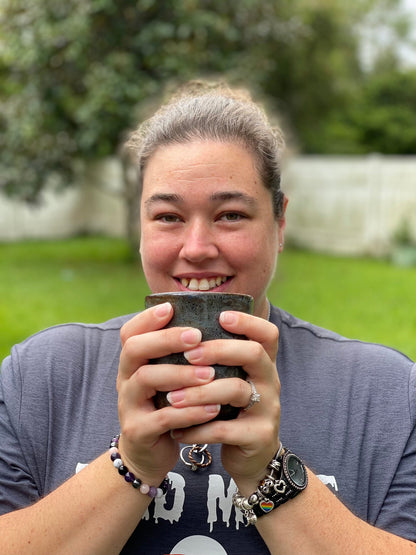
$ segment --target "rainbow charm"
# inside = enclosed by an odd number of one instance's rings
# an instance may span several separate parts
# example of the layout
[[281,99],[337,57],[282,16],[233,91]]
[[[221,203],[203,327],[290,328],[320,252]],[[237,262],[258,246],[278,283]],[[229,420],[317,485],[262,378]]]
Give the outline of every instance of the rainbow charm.
[[273,510],[274,506],[274,502],[273,501],[268,499],[265,499],[259,502],[259,504],[261,509],[264,513],[268,513]]

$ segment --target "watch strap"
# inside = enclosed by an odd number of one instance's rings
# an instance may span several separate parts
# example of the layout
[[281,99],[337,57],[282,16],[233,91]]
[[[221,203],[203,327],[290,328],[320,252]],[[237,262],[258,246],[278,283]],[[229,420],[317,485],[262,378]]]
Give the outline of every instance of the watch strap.
[[286,461],[288,456],[293,454],[290,450],[285,449],[283,454],[278,458],[273,460],[269,467],[272,467],[276,475],[272,477],[268,476],[260,483],[258,489],[262,496],[257,504],[253,506],[254,513],[258,518],[264,515],[295,497],[305,489],[307,485],[307,476],[305,467],[298,457],[296,457],[299,462],[302,466],[305,473],[305,483],[301,486],[295,486],[291,479],[285,466]]
[[[255,524],[258,518],[267,514],[281,505],[294,498],[306,488],[308,480],[305,466],[301,460],[289,450],[280,448],[274,459],[269,463],[268,468],[269,472],[266,476],[259,484],[256,491],[246,499],[238,491],[233,497],[233,502],[243,513],[247,521],[247,525],[251,524]],[[295,464],[295,468],[290,468],[293,464]]]

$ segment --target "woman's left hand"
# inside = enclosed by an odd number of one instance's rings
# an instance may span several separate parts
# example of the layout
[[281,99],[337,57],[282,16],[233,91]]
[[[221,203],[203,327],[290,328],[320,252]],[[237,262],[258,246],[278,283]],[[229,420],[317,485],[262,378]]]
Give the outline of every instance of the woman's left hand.
[[[223,339],[204,342],[194,349],[187,352],[186,357],[191,364],[208,365],[218,364],[243,367],[260,396],[260,402],[256,403],[247,411],[242,410],[236,420],[222,421],[213,421],[196,427],[172,431],[172,435],[184,443],[221,443],[223,466],[236,482],[242,493],[250,494],[266,473],[267,466],[279,448],[280,402],[280,384],[275,362],[278,348],[278,328],[264,319],[238,312],[228,311],[221,314],[220,323],[228,331],[246,336],[249,340]],[[238,378],[225,378],[202,386],[186,388],[180,392],[180,399],[175,403],[175,394],[171,394],[171,404],[179,409],[186,406],[205,404],[230,404],[244,409],[249,403],[252,392],[250,384]]]

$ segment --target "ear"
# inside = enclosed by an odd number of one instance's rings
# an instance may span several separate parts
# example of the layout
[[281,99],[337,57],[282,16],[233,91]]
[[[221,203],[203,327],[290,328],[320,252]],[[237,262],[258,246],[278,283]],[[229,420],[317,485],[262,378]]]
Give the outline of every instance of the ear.
[[286,224],[286,217],[285,217],[287,206],[289,201],[288,197],[284,194],[283,209],[283,213],[281,217],[279,218],[278,227],[279,252],[280,254],[283,250],[284,246],[284,232]]

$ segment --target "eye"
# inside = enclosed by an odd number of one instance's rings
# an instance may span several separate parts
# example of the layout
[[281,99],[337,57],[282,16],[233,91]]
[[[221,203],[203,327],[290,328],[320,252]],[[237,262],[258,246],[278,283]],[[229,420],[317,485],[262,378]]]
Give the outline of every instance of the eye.
[[222,214],[221,214],[219,218],[221,220],[229,222],[236,222],[241,221],[241,220],[246,218],[246,216],[240,213],[236,212],[226,212]]
[[177,223],[181,221],[182,221],[180,217],[178,215],[169,213],[167,214],[161,214],[156,216],[155,219],[162,222],[167,223]]

